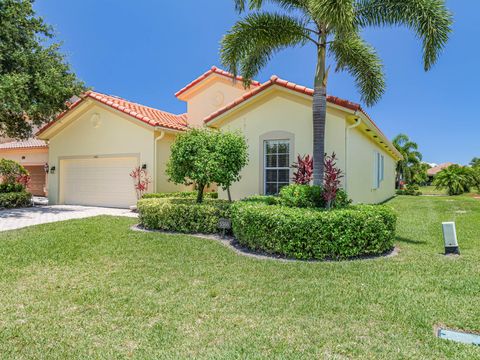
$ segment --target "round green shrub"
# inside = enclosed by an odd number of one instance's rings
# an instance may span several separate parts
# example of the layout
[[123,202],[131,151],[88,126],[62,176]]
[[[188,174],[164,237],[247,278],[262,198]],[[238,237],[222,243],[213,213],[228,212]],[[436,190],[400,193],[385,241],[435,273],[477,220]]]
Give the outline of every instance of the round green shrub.
[[219,233],[218,224],[220,218],[230,218],[230,203],[225,200],[206,199],[201,203],[196,203],[195,199],[165,198],[158,198],[156,199],[142,199],[138,202],[137,207],[139,215],[140,224],[146,228],[185,233]]
[[407,184],[405,188],[397,190],[397,195],[419,196],[422,195],[422,193],[419,189],[419,186],[416,184]]
[[395,232],[396,216],[389,207],[378,205],[357,205],[346,208],[327,211],[315,209],[295,208],[244,201],[233,204],[231,214],[234,235],[239,243],[251,249],[296,259],[345,259],[361,256],[378,255],[393,249]]
[[21,192],[25,191],[25,187],[23,184],[17,183],[3,183],[1,184],[0,185],[0,193],[4,193]]
[[[296,184],[292,184],[282,188],[279,195],[280,203],[288,207],[309,208],[326,208],[326,203],[323,197],[323,188],[320,186],[304,185]],[[343,208],[350,205],[351,201],[346,193],[343,189],[339,189],[335,200],[332,204],[331,208]]]
[[281,201],[285,206],[294,207],[305,208],[322,207],[324,204],[322,187],[318,186],[302,185],[296,184],[292,184],[282,188],[279,195],[280,195]]
[[28,192],[24,191],[20,191],[17,192],[0,193],[0,208],[10,208],[27,207],[31,205],[32,194]]

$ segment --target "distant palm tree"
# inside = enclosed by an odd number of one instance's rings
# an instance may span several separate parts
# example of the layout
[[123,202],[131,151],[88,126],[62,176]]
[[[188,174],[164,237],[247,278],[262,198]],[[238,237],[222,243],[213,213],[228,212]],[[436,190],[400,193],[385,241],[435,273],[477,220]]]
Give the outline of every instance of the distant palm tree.
[[[221,56],[223,64],[233,73],[242,75],[246,86],[276,52],[288,47],[310,44],[315,46],[317,63],[314,80],[313,111],[313,148],[314,168],[313,183],[322,186],[325,147],[326,101],[328,74],[331,67],[327,65],[327,56],[329,51],[336,63],[336,71],[344,70],[352,75],[361,94],[362,100],[369,106],[377,102],[384,93],[385,85],[383,66],[375,50],[361,38],[361,33],[364,28],[403,25],[411,29],[422,42],[424,68],[427,72],[437,60],[440,53],[447,41],[451,30],[452,18],[443,0],[267,0],[278,5],[283,9],[284,13],[260,12],[253,12],[235,24],[223,39],[221,45]],[[234,0],[238,11],[260,10],[266,0]]]
[[407,182],[407,183],[411,181],[413,176],[412,171],[413,167],[421,163],[422,159],[422,154],[418,150],[418,144],[410,140],[408,136],[404,134],[399,134],[394,138],[392,142],[396,149],[400,152],[403,157],[403,160],[398,161],[396,171],[396,180],[397,188],[399,188],[402,180]]
[[476,157],[475,157],[471,160],[470,165],[473,167],[480,167],[480,158]]
[[459,166],[460,165],[452,165],[447,168],[439,172],[436,176],[433,183],[437,189],[447,189],[448,195],[452,196],[470,192],[471,187],[475,185],[475,180],[473,172],[471,168]]

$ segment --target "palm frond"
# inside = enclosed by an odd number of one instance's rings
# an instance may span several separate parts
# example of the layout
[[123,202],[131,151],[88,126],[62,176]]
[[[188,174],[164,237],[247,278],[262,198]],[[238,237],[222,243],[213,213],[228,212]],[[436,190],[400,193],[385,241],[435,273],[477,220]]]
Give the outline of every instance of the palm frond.
[[354,78],[357,86],[361,94],[362,100],[369,106],[377,102],[381,97],[385,90],[385,78],[381,61],[374,49],[361,39],[357,33],[352,33],[348,35],[344,34],[336,36],[330,46],[330,49],[335,57],[337,64],[337,71],[344,70],[351,74]]
[[226,34],[221,43],[221,59],[224,66],[235,75],[240,74],[245,78],[245,85],[249,85],[250,81],[275,53],[287,47],[299,45],[306,43],[309,39],[309,32],[305,28],[305,24],[299,20],[291,16],[264,12],[262,13],[255,13],[248,15],[242,20],[236,23],[230,31]]
[[415,31],[416,35],[422,40],[423,44],[424,70],[428,71],[435,64],[442,50],[448,41],[452,23],[452,15],[447,9],[443,0],[357,0],[357,14],[360,26],[380,26],[403,25]]
[[238,12],[243,12],[247,10],[257,10],[261,9],[265,1],[276,4],[283,8],[287,10],[292,10],[301,9],[306,10],[309,0],[249,0],[235,0],[235,7]]
[[349,33],[354,31],[357,26],[354,0],[310,0],[308,4],[309,13],[317,24],[323,24],[325,28],[321,31],[326,32],[334,31],[337,33]]

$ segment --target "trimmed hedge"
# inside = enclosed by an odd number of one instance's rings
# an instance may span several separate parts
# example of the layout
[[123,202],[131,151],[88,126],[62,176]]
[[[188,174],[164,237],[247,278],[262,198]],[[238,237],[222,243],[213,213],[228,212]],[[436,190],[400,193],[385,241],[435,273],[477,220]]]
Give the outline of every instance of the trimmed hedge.
[[25,190],[25,186],[21,184],[17,183],[4,183],[0,184],[0,193],[5,193],[20,192],[24,192]]
[[241,200],[244,202],[259,203],[267,205],[279,205],[281,204],[281,200],[280,198],[276,196],[266,195],[253,195]]
[[32,194],[25,191],[19,191],[21,192],[16,192],[0,193],[0,208],[8,208],[27,207],[31,205]]
[[396,222],[396,215],[389,207],[378,205],[361,205],[327,211],[311,209],[291,208],[283,206],[269,205],[259,202],[237,202],[231,208],[233,232],[239,243],[253,250],[258,250],[291,258],[302,259],[346,259],[360,256],[377,255],[387,252],[393,248]]
[[[279,195],[280,201],[281,204],[286,206],[300,208],[326,208],[326,203],[323,197],[324,191],[322,187],[313,185],[292,184],[282,188]],[[344,208],[349,206],[352,202],[346,193],[343,189],[339,189],[336,198],[332,203],[331,208]]]
[[[165,193],[150,193],[144,194],[142,198],[144,199],[159,198],[189,198],[196,199],[197,195],[197,192],[169,192]],[[207,199],[217,199],[218,197],[218,193],[216,192],[205,192],[204,194],[204,198]]]
[[219,218],[230,218],[230,205],[232,204],[225,200],[204,199],[203,203],[199,204],[193,199],[165,198],[159,198],[157,199],[143,199],[138,202],[137,206],[140,222],[145,228],[179,232],[184,233],[203,233],[207,234],[219,232],[218,225]]

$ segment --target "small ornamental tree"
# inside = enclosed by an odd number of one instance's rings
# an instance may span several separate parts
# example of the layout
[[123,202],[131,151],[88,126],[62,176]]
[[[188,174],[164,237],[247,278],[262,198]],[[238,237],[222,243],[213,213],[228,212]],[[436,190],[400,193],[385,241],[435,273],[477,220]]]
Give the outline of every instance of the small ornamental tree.
[[144,169],[141,167],[137,167],[130,173],[130,177],[133,179],[134,183],[134,187],[136,192],[137,199],[141,199],[146,192],[148,191],[148,187],[151,182],[151,180],[146,169]]
[[23,166],[16,162],[12,160],[0,159],[0,184],[7,184],[11,185],[16,184],[22,184],[25,188],[28,183],[29,179],[29,174],[27,170]]
[[204,129],[193,129],[179,136],[171,148],[171,156],[167,166],[167,174],[172,182],[179,184],[190,185],[194,184],[197,191],[197,203],[203,202],[203,194],[206,187],[213,183],[217,184],[228,191],[232,183],[240,179],[240,171],[246,164],[248,159],[246,142],[241,135],[233,133],[225,133]]
[[217,169],[217,162],[215,158],[216,147],[214,143],[211,131],[204,129],[192,129],[180,135],[179,135],[174,143],[171,147],[171,155],[168,163],[166,172],[170,180],[176,184],[190,185],[194,184],[197,191],[197,203],[203,202],[203,192],[208,185],[214,182]]
[[330,209],[337,196],[337,193],[340,188],[341,180],[344,176],[341,170],[336,167],[336,154],[332,153],[331,157],[325,154],[324,167],[324,189],[323,196],[327,209]]
[[296,169],[293,174],[293,180],[295,184],[304,185],[308,185],[313,179],[313,158],[309,155],[302,156],[298,154],[297,161],[292,166],[293,169]]
[[248,164],[248,147],[244,137],[240,133],[226,132],[214,132],[215,142],[215,159],[217,163],[217,172],[215,178],[217,185],[222,187],[222,189],[227,191],[229,201],[232,201],[230,190],[232,183],[239,181],[241,177],[239,172]]

